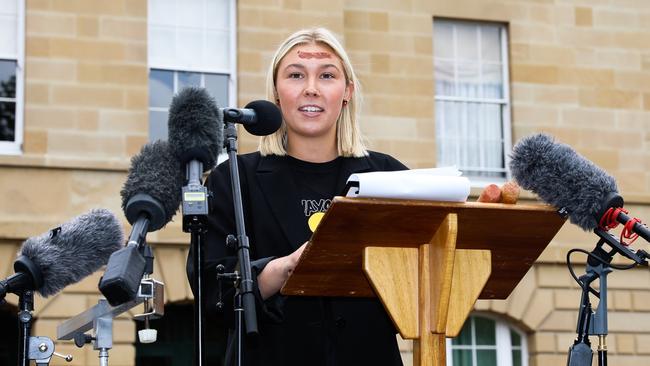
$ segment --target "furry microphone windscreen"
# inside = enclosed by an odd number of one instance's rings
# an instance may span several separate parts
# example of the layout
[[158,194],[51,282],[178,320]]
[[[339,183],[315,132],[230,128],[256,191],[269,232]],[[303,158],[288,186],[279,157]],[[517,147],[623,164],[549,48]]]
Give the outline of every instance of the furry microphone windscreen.
[[67,286],[80,281],[106,264],[111,254],[122,247],[124,240],[124,236],[121,225],[113,213],[104,209],[95,209],[86,214],[81,215],[66,223],[39,236],[28,238],[23,244],[19,254],[28,257],[41,271],[43,278],[43,285],[36,290],[45,297],[55,294]]
[[[149,215],[151,223],[148,231],[158,230],[170,221],[178,208],[181,200],[181,191],[184,180],[184,172],[171,150],[168,142],[161,140],[144,145],[139,153],[132,158],[127,178],[121,191],[122,207],[129,223],[133,224],[138,218],[139,214],[143,211]],[[152,205],[146,198],[140,199],[143,195],[147,195],[156,200],[158,204]],[[126,209],[130,201],[134,205],[130,210]],[[156,208],[162,206],[162,211]]]
[[215,101],[204,88],[190,87],[182,90],[173,98],[169,110],[168,130],[170,147],[182,164],[194,159],[202,161],[204,172],[215,167],[216,160],[222,148],[223,136],[223,118],[220,110],[217,106]]
[[599,216],[607,196],[618,191],[614,178],[609,175],[590,161],[580,155],[567,145],[555,142],[551,136],[544,134],[537,134],[525,138],[519,141],[512,150],[510,168],[515,179],[520,186],[535,193],[545,202],[559,208],[566,208],[571,222],[579,226],[586,231],[594,230],[598,225]]

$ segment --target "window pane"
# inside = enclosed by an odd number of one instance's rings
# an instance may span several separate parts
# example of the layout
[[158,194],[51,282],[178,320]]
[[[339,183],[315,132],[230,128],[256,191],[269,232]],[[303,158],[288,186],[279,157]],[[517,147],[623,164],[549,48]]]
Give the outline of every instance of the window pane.
[[481,35],[481,43],[482,57],[484,61],[490,61],[501,62],[501,56],[500,31],[499,26],[491,25],[484,25],[480,27]]
[[475,25],[466,23],[457,23],[455,27],[456,31],[456,36],[457,58],[467,60],[478,60],[477,30],[479,28]]
[[522,366],[522,351],[520,350],[512,350],[512,356],[513,366]]
[[150,24],[174,26],[176,14],[174,0],[149,0],[148,7],[148,20]]
[[435,50],[434,57],[439,58],[443,58],[454,59],[454,49],[453,26],[452,22],[442,21],[434,21],[434,35],[435,39],[434,48]]
[[8,55],[12,56],[17,55],[17,19],[16,15],[0,14],[0,54],[4,55]]
[[477,350],[477,366],[497,366],[496,354],[496,350]]
[[148,44],[149,62],[160,67],[160,64],[167,65],[175,63],[176,57],[175,44],[176,46],[174,28],[163,26],[149,26],[149,40]]
[[229,106],[228,86],[228,82],[229,78],[228,75],[216,74],[204,74],[205,82],[205,87],[210,94],[214,97],[216,101],[218,106],[223,107]]
[[521,337],[518,333],[513,330],[510,330],[511,344],[513,346],[521,346]]
[[481,65],[477,62],[458,62],[457,67],[458,76],[458,83],[456,92],[456,96],[475,98],[481,97],[481,80],[479,70]]
[[229,68],[230,62],[228,52],[230,41],[228,32],[222,31],[214,31],[210,30],[205,32],[204,57],[202,61],[206,68],[212,68],[225,69]]
[[205,9],[203,7],[203,1],[199,0],[183,0],[178,2],[179,5],[176,9],[177,25],[181,27],[202,27],[204,26],[203,22],[205,13]]
[[15,137],[15,102],[0,102],[0,141],[14,141]]
[[177,31],[177,40],[176,47],[177,51],[176,58],[179,68],[198,68],[202,66],[203,54],[203,40],[204,34],[199,28],[186,28]]
[[159,111],[149,111],[149,140],[154,141],[159,139],[166,140],[168,136],[167,121],[168,123],[168,113]]
[[229,2],[226,0],[220,0],[218,1],[208,1],[207,4],[206,17],[210,20],[206,26],[207,28],[212,29],[227,30],[230,26],[230,13]]
[[496,332],[495,321],[491,319],[479,317],[474,318],[476,337],[476,345],[496,345]]
[[471,350],[453,350],[453,365],[456,366],[473,366]]
[[4,60],[0,60],[0,97],[12,98],[16,98],[16,72],[17,62],[13,61]]
[[201,87],[201,73],[178,71],[178,84],[176,92],[177,92],[187,87],[192,86],[197,87]]
[[462,330],[456,338],[453,338],[452,343],[454,345],[471,345],[472,343],[471,326],[471,321],[468,319],[463,326]]
[[484,98],[499,99],[503,97],[503,79],[502,70],[503,66],[500,64],[484,64],[482,72],[483,80],[482,85]]
[[157,70],[150,70],[149,87],[149,106],[159,108],[168,108],[171,102],[173,94],[173,71]]
[[435,71],[436,89],[435,91],[437,96],[452,96],[456,95],[455,82],[454,70],[454,66],[453,62],[447,61],[435,60]]

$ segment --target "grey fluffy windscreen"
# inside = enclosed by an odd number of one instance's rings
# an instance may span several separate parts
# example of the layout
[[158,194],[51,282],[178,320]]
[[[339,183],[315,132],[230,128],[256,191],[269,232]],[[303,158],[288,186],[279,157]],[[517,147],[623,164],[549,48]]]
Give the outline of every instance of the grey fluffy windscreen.
[[214,167],[217,158],[222,148],[223,134],[223,117],[215,101],[204,88],[190,87],[181,90],[173,99],[169,111],[168,129],[170,148],[183,164],[193,159],[202,160],[205,171]]
[[104,209],[95,209],[39,236],[29,238],[24,242],[19,254],[28,257],[41,270],[43,277],[43,286],[36,290],[45,297],[55,294],[67,286],[80,281],[106,264],[111,254],[122,247],[124,240],[123,230],[118,220],[113,213]]
[[178,208],[181,200],[181,193],[184,177],[184,172],[169,146],[168,142],[159,140],[143,146],[140,152],[131,159],[131,164],[126,181],[121,191],[122,208],[126,210],[126,205],[134,195],[142,193],[147,194],[157,200],[164,207],[164,224],[170,221]]
[[569,214],[570,221],[587,231],[592,230],[598,226],[598,216],[608,194],[617,192],[617,187],[614,178],[609,175],[590,161],[580,155],[567,145],[555,142],[551,136],[544,134],[536,134],[520,140],[512,150],[510,168],[514,177],[521,187],[535,193],[545,202],[559,208],[565,207]]

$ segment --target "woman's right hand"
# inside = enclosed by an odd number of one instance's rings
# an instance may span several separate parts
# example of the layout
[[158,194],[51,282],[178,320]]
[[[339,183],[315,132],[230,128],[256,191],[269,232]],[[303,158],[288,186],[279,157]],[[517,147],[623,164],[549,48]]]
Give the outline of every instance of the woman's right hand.
[[259,290],[262,297],[265,300],[279,291],[295,268],[304,249],[307,243],[306,242],[289,255],[275,259],[269,262],[257,277]]

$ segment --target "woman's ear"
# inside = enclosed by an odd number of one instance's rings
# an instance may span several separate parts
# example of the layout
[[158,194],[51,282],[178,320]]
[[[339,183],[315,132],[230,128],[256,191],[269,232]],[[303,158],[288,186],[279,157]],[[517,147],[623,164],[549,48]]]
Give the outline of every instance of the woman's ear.
[[349,81],[346,86],[344,97],[343,99],[349,102],[350,102],[354,93],[354,83],[351,81]]

